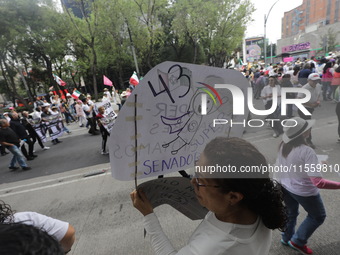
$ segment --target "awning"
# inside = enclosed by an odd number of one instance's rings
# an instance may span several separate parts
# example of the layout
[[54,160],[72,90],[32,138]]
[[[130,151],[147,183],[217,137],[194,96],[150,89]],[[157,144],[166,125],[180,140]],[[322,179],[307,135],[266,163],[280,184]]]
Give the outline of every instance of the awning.
[[283,53],[276,55],[276,57],[288,57],[292,54],[288,53]]

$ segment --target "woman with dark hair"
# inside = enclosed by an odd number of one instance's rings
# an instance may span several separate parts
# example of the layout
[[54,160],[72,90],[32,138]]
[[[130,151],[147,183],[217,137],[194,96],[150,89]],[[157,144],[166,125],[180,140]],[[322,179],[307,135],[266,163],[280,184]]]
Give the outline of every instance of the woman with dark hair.
[[22,254],[29,255],[61,255],[66,254],[56,239],[51,236],[45,231],[41,229],[35,227],[31,225],[27,225],[23,223],[10,223],[6,224],[0,224],[0,246],[1,254],[5,254],[18,255]]
[[330,93],[331,87],[330,87],[333,77],[333,75],[331,71],[333,65],[331,61],[327,62],[323,69],[322,80],[322,89],[323,99],[324,101],[331,100],[330,96],[331,92]]
[[316,67],[313,61],[312,63],[311,61],[310,65],[310,69],[312,73],[315,73],[316,71]]
[[[310,131],[316,120],[305,120],[299,117],[291,119],[296,124],[284,129],[283,141],[280,146],[276,166],[280,166],[281,170],[284,166],[291,171],[282,171],[276,175],[276,179],[281,183],[284,197],[284,201],[287,208],[287,213],[288,219],[285,232],[282,233],[281,243],[287,245],[303,254],[312,254],[312,250],[306,245],[309,238],[320,225],[324,222],[326,215],[325,209],[319,192],[319,188],[324,189],[340,189],[340,183],[323,179],[321,173],[314,169],[323,169],[314,150],[306,144],[306,138],[310,135]],[[295,230],[299,209],[300,204],[308,214],[296,231]]]
[[279,185],[271,180],[268,174],[256,173],[245,176],[238,175],[233,178],[231,173],[208,173],[199,170],[211,166],[231,166],[239,170],[243,167],[260,167],[268,165],[265,158],[251,143],[239,138],[233,138],[217,137],[208,143],[196,164],[196,175],[191,181],[199,203],[210,211],[205,218],[193,233],[188,243],[177,253],[163,232],[157,217],[153,212],[153,208],[146,196],[141,190],[132,192],[131,197],[133,204],[144,216],[144,225],[151,238],[151,243],[157,255],[172,255],[176,254],[187,255],[193,254],[197,255],[220,254],[237,255],[241,254],[264,255],[268,254],[271,243],[271,229],[282,229],[285,224],[285,213]]
[[[26,225],[31,225],[46,232],[56,240],[58,241],[65,252],[65,254],[70,251],[72,246],[75,241],[75,230],[73,226],[67,222],[56,219],[34,212],[18,212],[12,211],[10,205],[6,204],[4,201],[0,200],[0,224],[9,224],[22,223]],[[31,253],[34,254],[41,254],[39,253]]]

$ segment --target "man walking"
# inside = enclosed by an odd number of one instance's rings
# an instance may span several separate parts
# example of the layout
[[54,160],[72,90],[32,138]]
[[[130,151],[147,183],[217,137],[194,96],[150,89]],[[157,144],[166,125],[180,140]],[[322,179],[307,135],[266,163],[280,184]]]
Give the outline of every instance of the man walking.
[[[303,104],[308,111],[312,114],[316,108],[320,106],[320,102],[322,94],[322,85],[319,83],[321,82],[320,77],[317,73],[313,73],[308,76],[307,84],[302,87],[303,88],[309,90],[311,94],[311,98],[310,99],[307,103]],[[300,117],[306,120],[311,119],[312,119],[312,115],[306,115],[298,109],[298,113]],[[311,133],[309,137],[307,137],[306,141],[311,148],[315,149],[315,145],[312,142],[312,136]],[[298,94],[298,98],[304,98],[306,94]]]
[[17,170],[19,168],[15,166],[17,160],[19,164],[23,170],[30,170],[31,168],[27,166],[24,155],[22,153],[19,148],[20,146],[20,140],[16,133],[10,128],[9,127],[9,122],[5,119],[0,119],[0,143],[1,145],[6,147],[13,155],[12,159],[9,166],[9,169],[13,170]]
[[10,115],[11,120],[10,123],[10,127],[18,136],[21,140],[26,141],[24,142],[28,144],[28,153],[23,143],[22,147],[21,145],[21,150],[23,154],[27,159],[28,160],[33,160],[38,155],[34,155],[33,150],[34,152],[34,144],[27,132],[25,127],[21,122],[20,120],[17,112],[12,112]]

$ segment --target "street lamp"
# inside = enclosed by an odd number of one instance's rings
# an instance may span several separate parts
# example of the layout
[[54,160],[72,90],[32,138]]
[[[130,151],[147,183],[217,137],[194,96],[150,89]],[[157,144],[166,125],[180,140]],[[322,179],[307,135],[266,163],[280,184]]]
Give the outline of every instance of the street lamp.
[[268,18],[269,15],[271,11],[274,6],[279,0],[277,0],[271,7],[269,10],[269,11],[267,15],[265,13],[264,18],[264,60],[265,66],[266,68],[266,64],[267,60],[266,59],[267,55],[266,36],[266,25]]

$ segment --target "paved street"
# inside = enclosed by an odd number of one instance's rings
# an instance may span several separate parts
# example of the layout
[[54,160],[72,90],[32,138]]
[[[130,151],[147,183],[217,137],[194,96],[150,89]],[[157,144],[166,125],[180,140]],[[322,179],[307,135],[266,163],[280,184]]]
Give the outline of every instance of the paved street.
[[11,158],[11,154],[9,154],[0,158],[0,183],[5,183],[18,181],[36,177],[54,174],[98,164],[109,162],[109,155],[100,155],[101,149],[101,135],[92,136],[87,133],[88,129],[79,127],[77,123],[74,123],[67,127],[73,132],[70,135],[65,133],[59,140],[63,142],[54,146],[49,140],[45,145],[51,148],[48,150],[42,150],[37,142],[35,145],[35,154],[39,156],[34,160],[28,161],[28,165],[33,169],[29,171],[23,171],[19,170],[12,172],[8,172],[8,164]]
[[[108,156],[100,155],[100,148],[101,136],[89,136],[84,129],[80,129],[74,124],[70,126],[73,131],[72,135],[64,135],[62,144],[51,146],[51,150],[45,151],[37,150],[38,159],[29,162],[33,169],[26,172],[9,172],[7,166],[10,156],[0,158],[0,171],[1,175],[0,198],[10,204],[15,211],[31,210],[70,222],[76,229],[76,241],[70,254],[79,255],[95,254],[102,255],[141,255],[152,254],[148,239],[143,237],[142,216],[131,205],[129,194],[134,188],[134,182],[122,182],[114,180],[110,175],[110,169]],[[339,191],[321,190],[327,213],[326,222],[314,233],[309,244],[315,255],[339,255],[340,247],[339,233],[340,227],[340,209]],[[323,106],[316,110],[314,116],[318,120],[313,132],[313,140],[317,148],[317,154],[329,154],[329,164],[340,164],[339,158],[340,144],[336,142],[337,136],[337,120],[334,112],[335,104],[327,101]],[[165,205],[155,210],[166,233],[174,245],[178,248],[184,245],[199,222],[189,220],[170,207]],[[261,152],[265,154],[270,164],[275,161],[277,150],[280,140],[272,137],[272,131],[264,128],[257,130],[248,130],[244,137],[258,147]],[[281,245],[279,241],[279,231],[274,231],[271,255],[278,254],[282,255],[299,254]],[[340,176],[335,173],[326,173],[325,177],[340,181]],[[305,214],[301,212],[300,220]],[[91,175],[102,171],[102,174]]]

